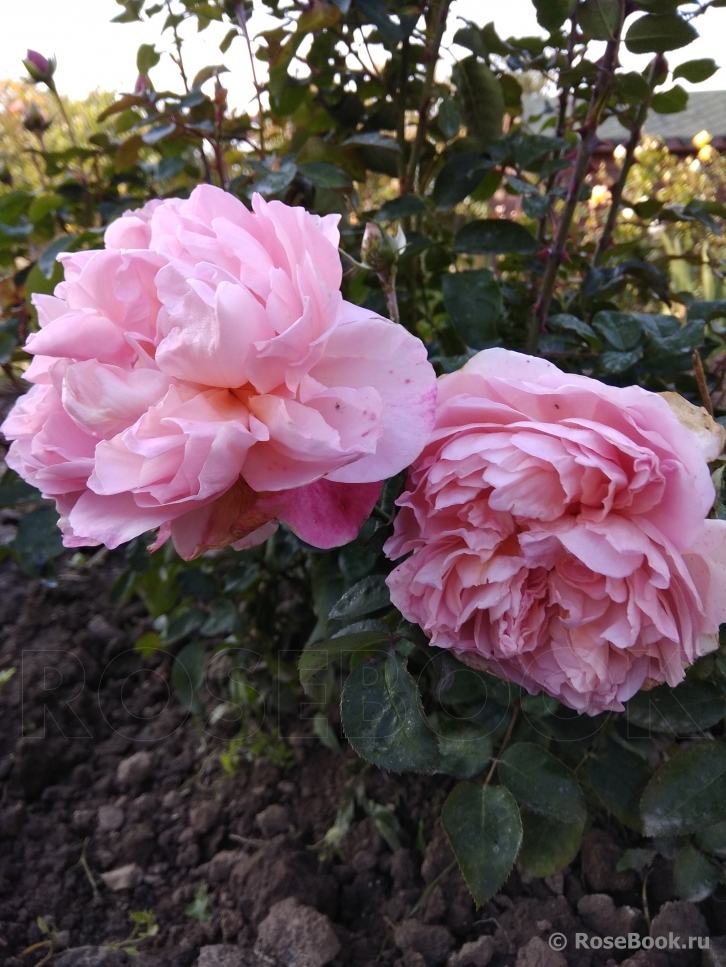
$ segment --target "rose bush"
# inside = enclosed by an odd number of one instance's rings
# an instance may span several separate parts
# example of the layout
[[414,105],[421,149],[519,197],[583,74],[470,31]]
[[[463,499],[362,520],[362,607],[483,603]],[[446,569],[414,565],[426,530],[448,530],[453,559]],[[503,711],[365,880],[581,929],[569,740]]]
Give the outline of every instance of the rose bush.
[[62,256],[66,277],[51,296],[35,295],[41,330],[27,338],[26,350],[35,357],[24,377],[36,385],[16,405],[1,429],[13,442],[6,462],[58,505],[66,546],[100,543],[113,547],[149,530],[160,527],[157,546],[171,536],[180,555],[190,560],[208,547],[262,542],[283,519],[301,538],[318,547],[337,546],[353,539],[378,498],[382,481],[406,467],[423,448],[433,424],[435,377],[423,344],[403,328],[342,299],[337,215],[321,217],[255,196],[251,212],[233,196],[211,186],[199,186],[187,200],[154,201],[114,222],[106,231],[106,249]]
[[643,686],[663,682],[675,687],[698,656],[717,648],[719,623],[726,620],[726,521],[706,519],[715,497],[707,463],[720,455],[725,432],[702,411],[674,395],[675,414],[665,398],[636,387],[616,388],[583,376],[565,374],[547,361],[495,348],[478,354],[461,370],[440,379],[435,430],[413,468],[385,551],[392,560],[410,554],[388,577],[393,604],[430,635],[432,645],[449,649],[466,663],[522,685],[533,693],[543,690],[581,713],[617,710]]

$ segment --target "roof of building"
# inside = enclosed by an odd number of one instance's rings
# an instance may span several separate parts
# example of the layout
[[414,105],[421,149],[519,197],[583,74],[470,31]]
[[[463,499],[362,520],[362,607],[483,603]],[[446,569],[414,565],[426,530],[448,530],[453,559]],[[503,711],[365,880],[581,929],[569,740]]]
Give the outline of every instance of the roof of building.
[[[662,138],[670,147],[678,147],[680,143],[683,147],[692,149],[692,138],[703,130],[707,130],[714,139],[726,139],[726,91],[691,91],[689,95],[688,105],[684,111],[674,114],[659,114],[651,110],[644,126],[644,133]],[[630,133],[614,118],[610,118],[599,128],[598,135],[602,141],[618,144],[627,140]],[[557,109],[554,101],[535,96],[525,98],[525,113],[529,115],[548,114]]]
[[[684,111],[674,114],[659,114],[651,110],[644,126],[645,134],[657,136],[668,142],[675,139],[690,143],[693,137],[703,130],[707,130],[713,137],[726,137],[726,91],[696,91],[689,94],[688,106]],[[614,118],[610,118],[601,127],[598,133],[601,139],[614,142],[626,141],[630,133]]]

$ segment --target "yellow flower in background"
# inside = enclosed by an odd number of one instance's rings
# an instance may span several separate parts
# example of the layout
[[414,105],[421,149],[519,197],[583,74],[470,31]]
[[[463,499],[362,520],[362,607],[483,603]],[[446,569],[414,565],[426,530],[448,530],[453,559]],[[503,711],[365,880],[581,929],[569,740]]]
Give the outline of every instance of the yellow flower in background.
[[604,185],[595,185],[592,190],[588,205],[591,210],[609,203],[611,199],[611,193],[609,188]]
[[618,144],[614,149],[613,154],[615,160],[620,161],[624,160],[626,156],[627,152],[626,146],[622,144]]
[[711,160],[714,154],[714,150],[711,144],[707,144],[700,148],[698,155],[698,159],[703,162],[707,162]]
[[712,137],[708,131],[704,129],[693,137],[692,141],[695,147],[702,149],[710,144]]

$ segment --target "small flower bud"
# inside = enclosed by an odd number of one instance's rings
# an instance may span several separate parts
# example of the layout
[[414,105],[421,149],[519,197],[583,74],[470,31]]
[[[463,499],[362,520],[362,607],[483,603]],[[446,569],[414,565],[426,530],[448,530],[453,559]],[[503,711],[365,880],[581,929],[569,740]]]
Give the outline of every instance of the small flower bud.
[[361,246],[361,258],[364,263],[377,273],[388,273],[395,265],[398,259],[399,249],[395,239],[382,230],[379,225],[374,222],[367,222]]
[[34,103],[30,103],[27,107],[23,115],[22,122],[24,128],[28,131],[35,134],[42,134],[50,125],[50,121],[46,119],[38,106]]
[[38,52],[29,49],[23,63],[31,79],[35,83],[45,83],[49,88],[54,89],[54,85],[53,76],[57,67],[55,58],[47,58]]
[[139,74],[135,82],[134,91],[135,94],[143,94],[152,87],[149,77],[145,74]]

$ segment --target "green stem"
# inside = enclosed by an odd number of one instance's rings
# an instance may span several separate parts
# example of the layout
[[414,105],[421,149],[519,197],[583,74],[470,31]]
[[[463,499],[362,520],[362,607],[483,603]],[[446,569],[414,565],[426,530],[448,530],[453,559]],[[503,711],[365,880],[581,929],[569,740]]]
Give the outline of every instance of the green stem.
[[491,767],[483,784],[484,788],[489,785],[493,777],[501,756],[508,747],[511,740],[520,710],[520,705],[516,702],[512,708],[512,712],[509,724],[496,758],[493,759]]

